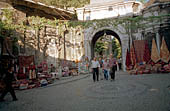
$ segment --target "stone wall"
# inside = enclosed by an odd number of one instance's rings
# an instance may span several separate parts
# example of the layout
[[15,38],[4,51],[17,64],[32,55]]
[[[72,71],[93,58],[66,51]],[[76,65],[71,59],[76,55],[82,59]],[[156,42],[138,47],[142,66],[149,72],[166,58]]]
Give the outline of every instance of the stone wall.
[[[47,61],[49,65],[54,64],[54,66],[58,66],[60,62],[60,60],[66,60],[73,61],[80,60],[82,56],[86,55],[85,54],[84,49],[84,36],[83,31],[81,27],[72,28],[68,28],[67,33],[63,32],[67,29],[64,30],[59,29],[59,26],[57,26],[47,25],[39,28],[33,25],[30,25],[33,23],[29,23],[32,21],[27,20],[26,16],[26,14],[14,9],[9,9],[9,10],[14,12],[13,15],[13,24],[18,24],[22,23],[22,20],[26,20],[23,24],[28,26],[24,29],[24,27],[20,27],[13,31],[14,34],[11,35],[11,39],[13,35],[17,36],[18,40],[18,48],[19,52],[18,56],[27,56],[34,55],[35,64],[39,64],[43,61]],[[0,19],[5,19],[3,20],[7,19],[4,17],[0,17]],[[3,16],[4,16],[2,12],[1,14]],[[0,11],[3,12],[3,9]],[[59,33],[60,30],[60,35]],[[64,43],[65,40],[65,45]]]
[[[155,39],[157,43],[158,50],[160,50],[161,43],[162,39],[162,37],[164,37],[167,44],[169,51],[170,49],[170,43],[169,45],[170,41],[169,37],[170,35],[169,31],[170,29],[170,16],[165,16],[160,19],[156,19],[149,23],[149,22],[145,24],[152,24],[152,26],[147,28],[143,30],[143,39],[147,40],[149,44],[150,48],[151,48],[152,39],[155,38]],[[152,4],[143,10],[142,14],[144,17],[157,16],[166,15],[170,14],[170,2],[157,2],[153,4]]]
[[[80,60],[81,58],[84,54],[84,37],[82,31],[82,30],[80,27],[76,28],[72,28],[68,29],[68,33],[65,34],[65,38],[64,35],[64,33],[62,37],[58,35],[58,30],[57,26],[56,28],[48,26],[47,26],[39,30],[26,30],[25,35],[25,51],[24,55],[35,55],[35,60],[36,64],[40,64],[44,60],[48,62],[49,66],[50,64],[54,64],[54,66],[58,66],[60,61],[65,59],[71,61]],[[65,39],[65,49],[64,48],[64,37]],[[24,41],[22,41],[23,43],[24,45]],[[24,38],[19,38],[22,39]],[[22,52],[21,50],[20,52]],[[65,51],[65,53],[63,52]],[[65,56],[63,55],[65,54]]]
[[[85,53],[90,59],[93,55],[92,54],[93,52],[92,41],[96,33],[100,32],[100,31],[109,29],[117,34],[119,39],[120,39],[122,50],[123,69],[124,71],[126,67],[125,65],[126,57],[126,53],[127,49],[129,46],[129,38],[130,40],[130,45],[132,42],[132,40],[147,40],[149,44],[149,48],[151,49],[152,41],[153,38],[155,38],[157,42],[158,50],[160,49],[162,37],[164,37],[167,44],[169,51],[170,49],[170,40],[169,38],[170,34],[169,29],[170,31],[170,16],[166,16],[160,19],[154,19],[139,21],[139,23],[135,25],[142,25],[146,24],[147,27],[149,24],[149,27],[137,28],[133,29],[131,34],[129,35],[126,31],[124,33],[125,28],[120,25],[119,26],[121,27],[108,26],[97,27],[96,29],[96,24],[98,24],[94,22],[94,26],[86,28],[85,31],[85,45],[88,47],[85,47]],[[158,16],[165,15],[170,13],[170,2],[165,2],[161,3],[155,3],[141,11],[140,16],[142,16],[148,18],[151,16]],[[130,36],[131,35],[131,38]]]
[[[118,25],[118,27],[114,27],[112,24],[100,27],[96,27],[95,23],[94,21],[94,26],[89,27],[85,29],[84,29],[80,27],[72,28],[68,28],[66,32],[62,31],[60,36],[59,32],[59,28],[57,25],[56,27],[52,26],[45,26],[41,29],[33,28],[18,32],[19,41],[19,55],[34,55],[35,57],[35,63],[38,64],[43,61],[45,60],[47,61],[49,65],[53,63],[56,67],[60,61],[61,60],[65,59],[68,60],[73,60],[71,61],[79,60],[84,56],[88,56],[90,60],[92,56],[92,41],[95,34],[106,29],[111,31],[117,34],[119,39],[120,39],[122,50],[123,68],[125,71],[126,51],[129,46],[129,38],[130,38],[126,31],[125,27]],[[161,41],[162,37],[165,37],[166,43],[170,43],[170,38],[169,40],[170,32],[169,34],[170,27],[169,22],[170,24],[170,17],[168,16],[160,20],[159,19],[152,21],[145,21],[141,22],[141,24],[143,23],[147,24],[151,24],[151,27],[147,27],[139,30],[134,31],[132,35],[132,39],[135,40],[147,40],[149,44],[149,47],[151,47],[151,42],[153,37],[154,38],[155,37],[157,41],[158,47],[161,45]],[[165,2],[163,3],[156,3],[146,8],[141,12],[141,16],[145,17],[154,16],[159,16],[163,14],[169,14],[170,12],[170,4],[169,2]],[[20,22],[19,18],[17,19],[20,16],[16,16],[16,23]],[[168,44],[167,44],[169,49],[170,51],[170,44]],[[24,13],[22,17],[25,17]],[[160,35],[157,38],[156,35]]]

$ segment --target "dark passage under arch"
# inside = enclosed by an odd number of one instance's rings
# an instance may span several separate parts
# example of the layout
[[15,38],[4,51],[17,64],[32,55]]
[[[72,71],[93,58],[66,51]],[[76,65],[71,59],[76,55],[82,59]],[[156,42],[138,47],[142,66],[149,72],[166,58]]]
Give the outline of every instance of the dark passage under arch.
[[117,38],[121,46],[121,41],[119,36],[113,31],[108,29],[104,29],[104,30],[97,32],[94,36],[91,43],[91,54],[93,55],[91,55],[93,59],[94,55],[94,49],[96,41],[105,34],[107,35],[111,35]]

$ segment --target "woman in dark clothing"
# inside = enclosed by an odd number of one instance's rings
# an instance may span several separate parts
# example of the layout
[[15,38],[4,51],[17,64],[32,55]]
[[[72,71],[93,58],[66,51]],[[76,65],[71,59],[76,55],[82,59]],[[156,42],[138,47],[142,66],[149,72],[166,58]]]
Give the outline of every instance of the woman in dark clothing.
[[112,80],[115,80],[115,72],[116,68],[115,67],[117,66],[113,65],[110,70],[110,75]]
[[11,66],[9,66],[5,76],[4,79],[5,87],[4,91],[3,91],[1,96],[0,97],[0,101],[4,101],[4,98],[7,93],[10,92],[11,96],[12,94],[13,101],[17,101],[18,99],[16,97],[14,90],[12,86],[12,82],[14,79],[13,67]]

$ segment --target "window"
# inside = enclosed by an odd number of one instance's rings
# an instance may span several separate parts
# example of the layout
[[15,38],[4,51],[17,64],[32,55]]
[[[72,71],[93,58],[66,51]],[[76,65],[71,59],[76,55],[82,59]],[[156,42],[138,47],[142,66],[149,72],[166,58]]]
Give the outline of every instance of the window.
[[111,11],[113,10],[112,6],[109,6],[108,10]]

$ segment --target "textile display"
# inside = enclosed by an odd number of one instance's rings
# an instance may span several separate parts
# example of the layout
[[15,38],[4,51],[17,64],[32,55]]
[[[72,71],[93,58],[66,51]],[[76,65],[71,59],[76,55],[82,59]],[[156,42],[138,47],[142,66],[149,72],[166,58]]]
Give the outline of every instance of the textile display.
[[28,87],[28,83],[24,84],[22,84],[24,83],[20,84],[19,89],[22,90],[29,88]]
[[43,61],[42,64],[43,73],[45,70],[45,72],[48,71],[48,65],[46,61]]
[[131,63],[134,67],[135,66],[137,61],[136,60],[136,55],[134,45],[132,43],[130,50]]
[[160,59],[159,53],[157,49],[156,43],[153,37],[152,42],[152,47],[151,54],[151,58],[154,63],[158,62]]
[[135,40],[133,41],[134,45],[134,49],[136,54],[136,62],[139,63],[143,62],[144,61],[143,58],[144,54],[145,46],[146,41],[144,40]]
[[170,59],[170,53],[168,49],[164,38],[162,40],[162,44],[160,50],[160,57],[163,62],[168,63],[168,62]]
[[35,71],[36,69],[35,65],[31,65],[30,67],[29,65],[29,79],[36,79],[36,75]]
[[126,67],[129,68],[131,64],[131,60],[130,57],[131,59],[129,51],[127,48],[126,59]]
[[151,55],[148,44],[149,43],[145,42],[145,47],[144,52],[143,59],[146,63],[150,62],[151,58]]
[[22,67],[20,66],[24,67],[22,66],[27,67],[30,65],[34,62],[34,56],[33,55],[31,56],[19,56],[19,66]]
[[19,80],[17,84],[19,84],[19,89],[22,90],[29,88],[28,87],[28,81],[24,79],[23,80]]

